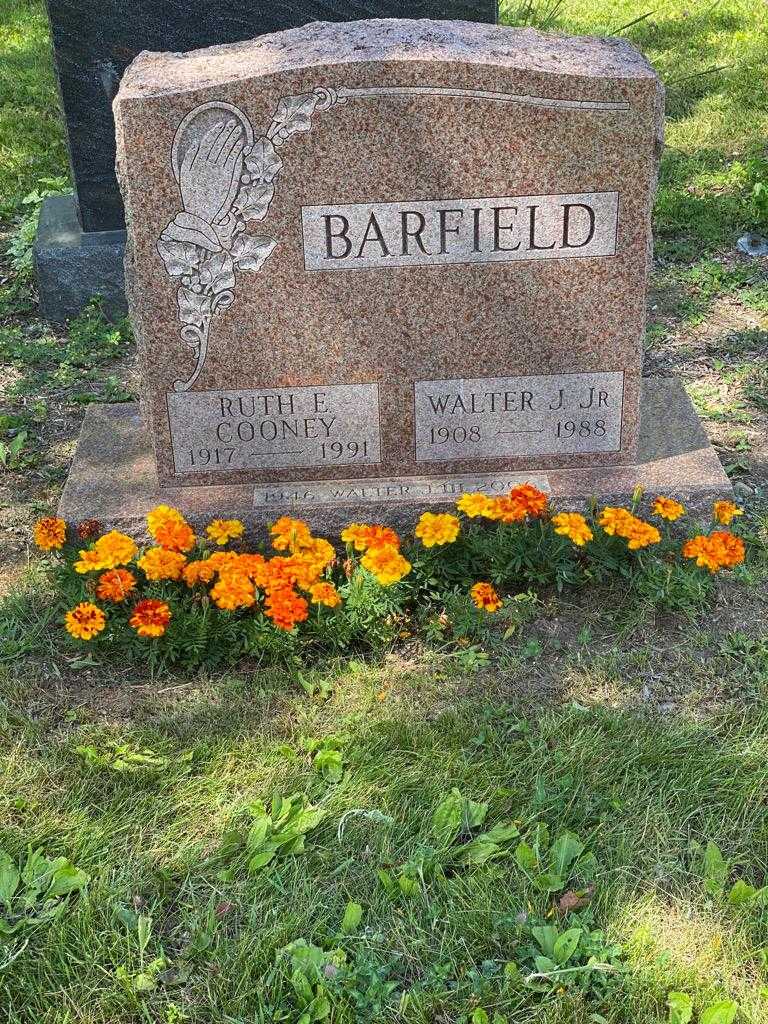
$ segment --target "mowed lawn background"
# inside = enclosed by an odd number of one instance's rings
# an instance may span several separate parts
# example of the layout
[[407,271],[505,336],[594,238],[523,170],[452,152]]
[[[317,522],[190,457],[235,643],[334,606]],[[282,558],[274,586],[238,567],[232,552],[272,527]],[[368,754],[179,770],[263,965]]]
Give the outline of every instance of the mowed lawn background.
[[[521,594],[497,634],[481,647],[406,638],[382,660],[345,659],[325,664],[243,665],[230,672],[162,675],[99,660],[67,643],[50,611],[49,580],[27,540],[34,518],[55,508],[86,402],[130,399],[136,384],[129,331],[89,316],[61,332],[38,319],[28,253],[41,194],[66,188],[66,154],[42,3],[0,0],[0,439],[26,434],[22,448],[0,466],[0,812],[0,850],[23,863],[30,848],[70,860],[90,881],[40,923],[41,899],[3,904],[9,868],[0,853],[0,1020],[20,1024],[372,1021],[570,1024],[675,1024],[666,1003],[671,990],[690,995],[693,1023],[739,1022],[768,1021],[768,902],[759,890],[768,882],[768,560],[765,553],[768,473],[768,272],[764,261],[738,256],[735,242],[747,229],[768,233],[768,5],[759,0],[654,4],[584,0],[503,8],[505,21],[533,20],[570,33],[620,33],[644,49],[667,85],[667,144],[655,214],[656,262],[649,312],[647,372],[681,375],[736,486],[755,540],[748,564],[715,585],[706,604],[669,613],[617,586],[578,594]],[[247,833],[257,802],[298,793],[325,813],[300,850],[249,873],[247,857],[228,833]],[[455,786],[465,799],[489,805],[475,835],[499,825],[499,858],[466,864],[459,838],[432,815]],[[547,926],[577,937],[557,947],[563,974],[541,979]],[[465,825],[473,805],[455,801]]]

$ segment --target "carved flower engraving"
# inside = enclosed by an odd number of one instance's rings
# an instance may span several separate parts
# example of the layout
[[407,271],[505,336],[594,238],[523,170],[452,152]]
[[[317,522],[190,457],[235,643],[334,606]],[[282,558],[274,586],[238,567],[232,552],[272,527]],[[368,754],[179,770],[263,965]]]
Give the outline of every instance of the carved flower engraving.
[[277,245],[277,240],[267,235],[248,233],[247,223],[266,219],[283,163],[275,149],[297,133],[309,131],[315,109],[327,109],[338,99],[331,91],[319,89],[310,94],[281,98],[267,134],[254,139],[253,128],[243,111],[224,102],[208,102],[193,109],[178,126],[173,148],[173,166],[183,207],[162,231],[156,246],[170,278],[180,279],[177,301],[181,337],[192,349],[197,362],[189,378],[175,382],[175,391],[189,390],[204,367],[212,318],[233,304],[238,272],[259,272]]

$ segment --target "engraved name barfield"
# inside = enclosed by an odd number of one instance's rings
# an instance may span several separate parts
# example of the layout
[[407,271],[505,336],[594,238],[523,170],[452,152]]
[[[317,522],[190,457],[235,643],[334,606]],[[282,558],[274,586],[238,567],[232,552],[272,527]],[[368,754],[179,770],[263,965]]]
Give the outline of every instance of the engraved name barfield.
[[489,458],[620,451],[623,395],[623,371],[496,378],[420,381],[414,385],[416,461],[458,461]]
[[397,267],[611,256],[616,255],[619,197],[617,192],[592,193],[359,204],[302,207],[302,222],[305,268],[311,271],[339,271],[370,268]]
[[212,473],[239,470],[270,470],[295,467],[369,464],[381,462],[378,387],[375,383],[229,391],[204,391],[167,394],[168,417],[176,473]]

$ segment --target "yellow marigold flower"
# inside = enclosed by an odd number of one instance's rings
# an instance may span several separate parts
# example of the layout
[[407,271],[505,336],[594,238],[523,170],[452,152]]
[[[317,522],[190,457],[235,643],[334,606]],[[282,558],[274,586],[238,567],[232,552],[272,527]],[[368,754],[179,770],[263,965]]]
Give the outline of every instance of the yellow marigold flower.
[[99,599],[119,603],[123,602],[136,588],[136,577],[129,571],[122,568],[117,568],[106,571],[100,576],[96,590],[96,595]]
[[148,531],[152,537],[156,539],[156,533],[159,528],[169,522],[183,523],[185,520],[183,515],[178,510],[167,505],[162,504],[157,506],[148,513],[146,517]]
[[171,619],[171,611],[167,603],[156,599],[143,599],[136,604],[129,622],[130,626],[136,631],[139,636],[148,637],[158,637],[164,634]]
[[480,492],[464,493],[456,502],[457,509],[469,517],[472,518],[486,515],[493,500],[486,495]]
[[66,524],[63,519],[56,517],[44,517],[35,524],[33,533],[35,544],[41,549],[46,551],[61,548],[65,542],[66,536]]
[[288,631],[292,630],[296,624],[307,619],[309,612],[309,607],[307,601],[299,595],[288,585],[271,590],[265,602],[265,614],[278,628]]
[[671,522],[675,521],[685,514],[685,509],[683,505],[675,500],[662,496],[658,496],[653,502],[651,508],[653,513]]
[[451,514],[434,514],[426,511],[421,517],[415,529],[415,536],[421,539],[424,546],[428,548],[454,542],[459,534],[460,523],[457,517]]
[[231,540],[239,538],[244,534],[244,525],[240,520],[234,519],[225,520],[221,519],[216,519],[210,523],[206,529],[206,533],[209,539],[222,546],[226,544]]
[[113,568],[130,563],[135,557],[138,552],[138,547],[132,538],[121,532],[113,530],[105,534],[96,541],[94,547],[101,557],[103,569]]
[[495,613],[498,609],[502,607],[503,602],[495,589],[490,583],[484,582],[477,582],[472,587],[470,591],[470,595],[474,603],[479,610],[483,610],[489,613]]
[[75,570],[80,574],[92,571],[110,569],[127,564],[133,559],[139,551],[133,539],[118,531],[110,531],[97,540],[92,549],[79,551],[80,559],[74,563]]
[[186,521],[167,520],[159,525],[155,531],[154,538],[159,546],[171,551],[180,552],[187,552],[192,549],[196,541],[195,533]]
[[503,504],[507,499],[492,498],[488,496],[487,503],[480,514],[485,518],[494,521],[500,521],[505,510]]
[[713,514],[716,521],[723,525],[729,525],[735,517],[744,515],[743,510],[730,501],[723,500],[721,501],[716,501],[713,506]]
[[148,549],[137,563],[138,567],[145,573],[147,579],[155,581],[166,580],[181,580],[184,568],[187,563],[186,557],[180,553],[159,547],[154,547]]
[[92,639],[105,629],[106,617],[101,609],[91,602],[82,602],[65,614],[65,628],[73,637],[87,641]]
[[305,560],[314,562],[323,569],[332,563],[336,557],[336,552],[332,544],[323,538],[312,538],[310,542],[302,548],[301,555]]
[[368,571],[373,574],[381,585],[386,586],[393,584],[399,581],[410,572],[412,566],[401,554],[398,548],[392,545],[381,545],[369,549],[361,560],[361,565]]
[[73,567],[77,573],[82,574],[93,571],[100,570],[105,568],[102,561],[102,557],[96,549],[79,550],[80,559],[73,563]]
[[610,536],[616,535],[623,536],[623,532],[626,528],[628,524],[634,517],[627,509],[614,507],[605,507],[602,512],[598,521],[604,532]]
[[284,515],[270,527],[273,547],[277,550],[288,550],[293,551],[309,543],[313,539],[307,523]]
[[373,546],[387,545],[399,548],[400,544],[400,539],[396,532],[388,527],[376,524],[371,525],[352,523],[342,531],[341,536],[342,541],[347,544],[352,544],[357,551],[362,552]]
[[338,606],[341,602],[341,597],[331,582],[318,582],[310,587],[309,592],[312,603],[317,604],[321,604],[331,608]]
[[582,514],[570,512],[556,514],[551,520],[556,534],[565,536],[578,546],[583,546],[593,539],[593,533]]
[[212,599],[220,609],[229,611],[252,606],[255,602],[255,590],[253,582],[244,574],[236,571],[226,571],[220,575],[219,580],[211,590],[210,594]]

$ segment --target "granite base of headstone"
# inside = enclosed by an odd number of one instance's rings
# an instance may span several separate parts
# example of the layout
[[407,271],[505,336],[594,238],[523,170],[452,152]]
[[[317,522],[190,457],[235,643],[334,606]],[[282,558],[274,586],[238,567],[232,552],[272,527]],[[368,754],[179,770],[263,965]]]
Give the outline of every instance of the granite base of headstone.
[[105,316],[114,320],[127,312],[124,273],[126,234],[125,230],[84,231],[80,223],[74,194],[48,198],[43,202],[33,252],[41,315],[54,323],[61,323],[78,315],[92,298],[99,296]]
[[151,442],[136,404],[89,406],[73,463],[57,513],[71,525],[94,517],[107,528],[121,529],[138,536],[145,532],[145,514],[160,503],[180,508],[195,527],[201,529],[215,518],[241,518],[254,536],[264,534],[266,525],[287,514],[306,520],[319,535],[334,537],[350,522],[385,522],[400,530],[411,528],[423,511],[452,511],[451,504],[464,492],[482,491],[494,495],[506,494],[514,484],[530,482],[549,494],[552,509],[582,509],[594,498],[605,504],[626,505],[640,487],[648,500],[659,494],[680,497],[691,515],[709,519],[713,500],[733,497],[731,484],[681,384],[673,378],[650,378],[643,381],[638,461],[631,465],[572,470],[565,469],[517,473],[483,472],[459,475],[335,481],[329,484],[308,480],[275,486],[249,485],[175,487],[159,485]]
[[729,491],[727,479],[679,384],[641,377],[651,246],[651,215],[662,143],[664,90],[651,66],[628,42],[619,39],[571,38],[462,22],[375,19],[338,25],[319,23],[245,42],[188,53],[144,53],[128,69],[115,102],[119,174],[129,227],[125,279],[141,365],[141,407],[90,409],[60,511],[65,518],[137,525],[155,502],[176,503],[195,524],[216,516],[243,518],[256,527],[289,511],[328,532],[354,516],[406,525],[422,510],[471,490],[500,495],[527,479],[550,493],[553,506],[584,500],[625,501],[639,487],[702,502]]
[[34,254],[42,315],[58,323],[76,315],[95,294],[102,297],[106,313],[115,316],[126,312],[122,263],[126,239],[123,206],[115,174],[115,139],[112,104],[125,69],[141,51],[187,51],[280,31],[315,20],[341,21],[372,17],[452,18],[496,22],[498,0],[284,0],[280,3],[257,3],[241,0],[47,0],[53,54],[66,128],[74,194],[44,200]]

